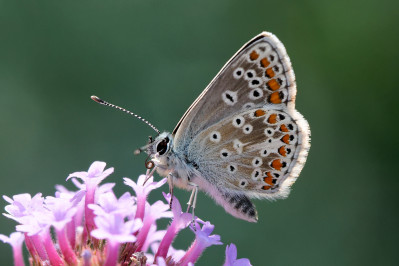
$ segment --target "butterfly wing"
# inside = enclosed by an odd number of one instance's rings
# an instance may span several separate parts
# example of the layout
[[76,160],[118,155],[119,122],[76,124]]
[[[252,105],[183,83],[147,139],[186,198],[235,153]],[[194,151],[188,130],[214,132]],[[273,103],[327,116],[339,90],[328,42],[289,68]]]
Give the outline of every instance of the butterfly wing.
[[[238,111],[243,107],[249,108],[255,106],[260,106],[268,104],[294,109],[296,92],[295,78],[290,61],[283,45],[273,34],[267,32],[263,32],[247,43],[230,59],[216,76],[189,108],[183,116],[173,131],[176,140],[182,139],[178,142],[187,145],[187,143],[199,132]],[[184,128],[184,130],[179,130],[179,128]]]
[[186,154],[186,161],[195,162],[202,179],[198,182],[201,188],[209,194],[232,215],[250,221],[256,221],[256,210],[249,198],[255,197],[273,199],[282,198],[288,195],[290,186],[295,181],[301,170],[306,159],[309,146],[309,127],[306,121],[295,109],[296,86],[292,67],[283,45],[274,35],[264,32],[250,41],[233,56],[192,105],[180,121],[174,131],[174,148],[178,154]]

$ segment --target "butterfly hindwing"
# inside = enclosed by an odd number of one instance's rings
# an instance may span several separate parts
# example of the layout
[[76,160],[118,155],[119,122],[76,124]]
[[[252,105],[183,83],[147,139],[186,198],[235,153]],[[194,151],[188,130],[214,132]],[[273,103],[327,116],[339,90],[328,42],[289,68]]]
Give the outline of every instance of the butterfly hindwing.
[[287,196],[290,184],[294,181],[298,174],[294,167],[301,164],[298,160],[303,147],[300,131],[301,129],[295,120],[287,113],[281,110],[262,108],[255,108],[238,113],[225,119],[203,131],[190,143],[187,156],[190,161],[195,161],[201,173],[209,182],[218,186],[221,191],[240,193],[244,192],[250,197],[256,197],[273,199]]

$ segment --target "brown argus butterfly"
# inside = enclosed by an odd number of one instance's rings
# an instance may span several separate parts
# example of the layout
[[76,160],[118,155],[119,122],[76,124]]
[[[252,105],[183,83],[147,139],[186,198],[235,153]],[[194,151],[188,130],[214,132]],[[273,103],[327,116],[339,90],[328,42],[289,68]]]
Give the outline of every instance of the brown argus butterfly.
[[167,176],[171,189],[175,186],[192,191],[188,207],[195,208],[198,188],[208,194],[229,213],[238,218],[253,222],[257,221],[257,212],[250,198],[265,198],[271,200],[288,197],[291,186],[299,175],[305,163],[310,145],[310,132],[308,123],[295,108],[296,87],[294,74],[290,60],[282,43],[271,33],[263,32],[247,43],[232,57],[189,108],[180,120],[172,133],[162,133],[144,119],[124,109],[106,102],[95,96],[91,98],[102,104],[114,107],[132,114],[145,122],[158,132],[158,136],[139,151],[146,151],[149,156],[148,168],[154,167],[161,176]]

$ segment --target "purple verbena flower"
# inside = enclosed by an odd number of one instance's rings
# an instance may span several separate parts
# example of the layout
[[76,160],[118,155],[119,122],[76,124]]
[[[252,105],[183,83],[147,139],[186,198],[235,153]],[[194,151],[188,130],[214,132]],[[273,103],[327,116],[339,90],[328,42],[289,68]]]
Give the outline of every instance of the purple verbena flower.
[[87,172],[75,172],[71,174],[67,177],[67,180],[73,177],[81,178],[85,183],[86,187],[85,202],[85,216],[86,228],[89,234],[95,227],[94,219],[94,215],[92,210],[88,208],[88,204],[93,204],[95,200],[95,194],[97,187],[101,182],[103,180],[114,171],[114,168],[109,168],[104,171],[106,163],[97,161],[92,163]]
[[[67,197],[65,198],[60,195],[61,197],[57,198],[53,197],[46,197],[45,201],[46,207],[51,213],[48,218],[50,223],[55,229],[59,245],[62,252],[65,260],[68,264],[75,265],[77,264],[77,259],[72,247],[75,243],[75,241],[71,239],[71,235],[68,240],[67,229],[67,225],[72,222],[75,215],[78,209]],[[75,230],[72,231],[75,233]],[[71,228],[68,229],[71,230]]]
[[12,199],[6,196],[3,196],[4,200],[11,204],[5,207],[5,210],[9,213],[7,214],[3,213],[3,215],[18,222],[20,218],[32,215],[38,212],[42,212],[44,208],[43,205],[44,198],[43,198],[41,193],[38,193],[32,198],[30,194],[25,193],[25,194],[14,195]]
[[154,182],[152,176],[148,178],[147,177],[146,175],[140,175],[137,181],[137,183],[132,180],[128,178],[124,178],[124,183],[129,186],[132,187],[135,192],[137,201],[137,208],[135,218],[138,218],[143,219],[145,212],[145,202],[146,204],[147,197],[151,191],[155,189],[160,187],[166,183],[167,179],[165,178],[161,180],[158,182]]
[[[195,232],[196,238],[189,249],[188,249],[186,253],[181,259],[178,263],[184,265],[190,263],[195,263],[206,248],[212,245],[221,245],[220,239],[220,235],[211,235],[214,229],[214,225],[212,225],[209,221],[205,222],[197,218],[194,225],[194,226],[189,227]],[[201,229],[200,223],[203,225]]]
[[[193,265],[198,259],[206,248],[212,245],[220,245],[220,235],[211,235],[214,229],[214,225],[196,218],[195,223],[191,228],[195,235],[195,239],[190,247],[185,251],[171,246],[178,233],[189,225],[192,218],[191,214],[183,212],[178,199],[164,193],[167,203],[172,202],[172,211],[169,211],[169,204],[160,201],[150,204],[147,200],[148,194],[153,190],[160,187],[166,183],[166,178],[156,183],[148,173],[139,177],[137,183],[128,178],[124,178],[125,184],[133,188],[135,196],[127,192],[118,198],[113,191],[114,183],[99,184],[113,171],[113,167],[105,170],[105,162],[94,162],[87,172],[76,172],[69,175],[67,179],[71,178],[78,191],[71,191],[60,185],[56,186],[57,191],[54,196],[49,196],[44,199],[40,193],[33,196],[26,194],[21,194],[11,197],[3,196],[7,203],[5,216],[17,222],[16,231],[9,237],[0,234],[0,240],[10,244],[13,249],[15,265],[24,265],[21,247],[24,240],[30,256],[30,263],[34,265],[105,265],[109,266],[120,265],[124,266],[137,264],[146,265]],[[233,244],[226,249],[226,265],[250,265],[247,259],[237,259],[237,251]],[[174,217],[166,230],[158,230],[157,225],[158,219]],[[51,232],[55,232],[55,239],[53,239]]]
[[151,205],[148,202],[146,205],[146,211],[144,217],[143,223],[143,227],[142,228],[137,236],[136,251],[142,251],[145,241],[148,235],[148,233],[151,227],[155,222],[157,220],[161,218],[168,218],[172,217],[172,212],[168,211],[169,207],[169,205],[162,202],[162,201],[158,201]]
[[[158,256],[166,257],[168,253],[169,248],[176,236],[178,232],[188,226],[191,220],[192,216],[191,214],[182,212],[182,209],[180,204],[176,197],[173,197],[172,204],[173,220],[169,227],[158,248],[158,250],[155,256],[155,261]],[[163,193],[165,198],[169,203],[171,200],[171,195]]]
[[11,233],[10,237],[0,234],[0,240],[11,245],[13,251],[14,263],[15,266],[21,266],[25,265],[23,260],[22,249],[22,245],[24,241],[24,236],[22,233],[18,232],[13,232],[15,233]]
[[245,258],[237,259],[237,249],[235,245],[234,244],[230,244],[230,247],[228,244],[226,247],[226,259],[224,265],[225,266],[251,266],[249,259]]
[[131,196],[129,192],[124,193],[118,200],[115,195],[112,191],[110,192],[100,194],[97,201],[98,205],[96,204],[90,204],[88,207],[93,210],[95,215],[100,216],[110,215],[117,214],[124,216],[122,217],[127,217],[132,216],[135,212],[135,199]]
[[132,234],[142,227],[142,223],[140,219],[131,220],[126,222],[125,223],[123,215],[116,214],[112,214],[104,216],[99,216],[95,217],[95,221],[97,228],[92,231],[91,234],[94,237],[98,239],[107,239],[107,256],[104,265],[116,265],[118,260],[119,248],[121,243],[134,242],[136,241],[136,237]]

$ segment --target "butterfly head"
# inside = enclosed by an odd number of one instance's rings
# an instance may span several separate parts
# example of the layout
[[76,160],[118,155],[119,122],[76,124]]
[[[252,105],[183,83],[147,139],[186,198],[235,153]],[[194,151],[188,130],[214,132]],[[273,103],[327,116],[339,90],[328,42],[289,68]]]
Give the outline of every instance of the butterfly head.
[[164,132],[158,136],[151,142],[147,145],[147,149],[146,150],[147,154],[151,156],[152,157],[154,156],[159,157],[163,157],[168,155],[170,151],[172,146],[173,138],[171,134],[167,132]]

